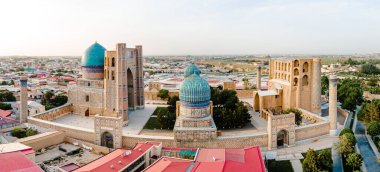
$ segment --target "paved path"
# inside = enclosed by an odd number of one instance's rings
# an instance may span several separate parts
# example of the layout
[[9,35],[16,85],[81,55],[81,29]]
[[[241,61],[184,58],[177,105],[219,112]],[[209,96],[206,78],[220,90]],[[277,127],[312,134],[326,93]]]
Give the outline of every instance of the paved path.
[[295,160],[290,160],[291,163],[293,168],[293,171],[298,172],[302,172],[303,170],[302,169],[302,165],[300,160],[298,159],[293,159]]
[[145,104],[145,108],[141,110],[129,111],[129,121],[127,126],[123,127],[123,135],[128,134],[139,134],[141,130],[142,130],[146,123],[153,113],[157,106],[161,106],[159,105],[157,105]]
[[369,144],[369,143],[366,137],[365,136],[365,127],[363,123],[359,121],[357,121],[355,133],[355,136],[357,141],[357,145],[360,151],[360,153],[363,158],[364,164],[367,171],[372,172],[380,171],[380,165],[377,161],[377,158]]
[[308,149],[311,148],[315,150],[320,150],[333,147],[334,143],[338,141],[338,137],[336,136],[324,136],[319,139],[307,141],[308,140],[301,142],[303,143],[296,143],[296,145],[292,147],[278,149],[276,150],[262,150],[263,154],[267,152],[276,151],[277,153],[277,159],[289,160],[290,159],[297,159],[299,154],[307,152]]

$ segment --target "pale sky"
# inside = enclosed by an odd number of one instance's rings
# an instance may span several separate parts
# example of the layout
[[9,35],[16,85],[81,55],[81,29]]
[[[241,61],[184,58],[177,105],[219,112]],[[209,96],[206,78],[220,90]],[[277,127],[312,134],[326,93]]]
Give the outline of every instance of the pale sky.
[[82,55],[85,49],[96,40],[106,48],[112,50],[118,42],[124,42],[133,47],[137,44],[141,44],[145,55],[171,55],[178,54],[182,55],[219,54],[342,54],[365,53],[380,53],[380,1],[360,0],[263,0],[259,1],[251,0],[0,0],[0,56],[9,55],[31,55],[35,56],[64,55]]

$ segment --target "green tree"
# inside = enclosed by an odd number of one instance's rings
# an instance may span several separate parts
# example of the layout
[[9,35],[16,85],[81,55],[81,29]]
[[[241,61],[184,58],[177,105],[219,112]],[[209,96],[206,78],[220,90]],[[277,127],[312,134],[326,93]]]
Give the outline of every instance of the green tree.
[[360,168],[361,165],[363,160],[362,159],[361,155],[357,153],[352,153],[348,155],[347,160],[347,164],[353,168],[353,171],[358,168]]
[[26,137],[26,130],[22,128],[15,128],[11,131],[11,135],[18,138],[22,138]]
[[345,134],[345,133],[349,133],[354,134],[352,130],[353,129],[348,128],[344,128],[340,133],[339,136],[341,136]]
[[169,111],[168,108],[161,108],[157,110],[157,119],[161,126],[161,128],[166,129],[173,129],[175,123],[176,117],[175,113]]
[[0,100],[1,102],[16,101],[16,97],[14,96],[12,92],[8,91],[0,91]]
[[27,137],[32,136],[38,134],[38,131],[36,130],[34,130],[30,128],[29,127],[26,131],[25,136]]
[[373,121],[380,122],[380,116],[379,109],[377,104],[378,103],[374,101],[372,102],[367,104],[363,106],[362,114],[360,115],[365,115],[361,117],[367,124]]
[[372,122],[371,122],[368,124],[367,133],[371,136],[373,137],[379,135],[380,133],[380,124],[378,122],[374,121]]
[[317,155],[314,150],[313,150],[309,148],[309,149],[306,154],[306,156],[302,163],[302,168],[304,172],[315,172],[319,171],[317,165]]
[[235,128],[241,128],[245,126],[250,120],[251,117],[247,109],[242,102],[240,102],[236,94],[236,91],[232,90],[220,90],[217,88],[211,88],[211,99],[213,102],[213,118],[215,123],[217,127],[222,129]]
[[7,85],[9,84],[5,81],[3,81],[2,80],[1,85]]
[[351,136],[347,136],[349,135],[353,135],[351,133],[347,133],[340,136],[339,135],[339,140],[335,145],[336,149],[337,147],[338,152],[342,154],[347,155],[350,153],[354,152],[354,144],[352,140]]
[[343,79],[345,80],[341,80],[338,84],[337,96],[338,100],[342,103],[342,108],[347,109],[351,111],[353,111],[355,110],[357,105],[360,105],[363,101],[363,92],[362,88],[361,81],[357,79]]
[[302,112],[299,110],[294,108],[290,108],[283,112],[285,114],[294,113],[295,115],[295,123],[296,125],[300,125],[302,122]]
[[324,75],[324,76],[321,77],[321,94],[324,95],[326,94],[329,87],[329,81],[328,77]]
[[331,155],[331,149],[324,149],[320,151],[319,150],[317,157],[317,161],[318,167],[319,169],[328,171],[330,171],[328,170],[332,168],[333,163]]
[[11,110],[12,108],[12,106],[11,105],[6,103],[0,102],[0,109],[5,110]]
[[14,85],[15,84],[13,79],[12,81],[11,79],[10,84],[10,85]]
[[168,100],[167,104],[170,106],[167,107],[169,111],[175,113],[176,109],[176,102],[179,101],[179,97],[177,96],[171,96],[173,97],[169,97]]
[[368,64],[363,64],[361,67],[360,72],[364,74],[371,75],[375,75],[380,73],[380,71],[378,67],[377,68],[374,64],[366,63]]
[[64,95],[61,95],[63,94],[57,96],[52,100],[52,104],[56,107],[61,106],[67,103],[68,99],[68,97]]
[[160,89],[157,95],[157,97],[159,97],[163,100],[167,100],[170,96],[169,95],[169,91],[165,89],[161,89],[161,91]]

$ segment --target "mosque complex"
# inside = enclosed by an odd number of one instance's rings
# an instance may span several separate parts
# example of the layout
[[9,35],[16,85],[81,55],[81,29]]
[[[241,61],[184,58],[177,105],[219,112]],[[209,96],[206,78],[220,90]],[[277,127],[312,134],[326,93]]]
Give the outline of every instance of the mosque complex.
[[[128,48],[125,43],[118,43],[115,50],[106,50],[103,46],[96,42],[86,50],[81,60],[82,72],[82,78],[78,79],[77,84],[69,87],[67,104],[32,116],[27,116],[27,111],[20,109],[20,122],[65,132],[66,136],[86,143],[112,148],[133,148],[138,142],[147,141],[161,142],[165,147],[174,147],[233,148],[242,148],[249,146],[256,145],[269,150],[293,146],[306,140],[311,140],[336,134],[338,130],[337,120],[336,77],[330,76],[328,116],[323,116],[321,110],[321,61],[317,58],[277,58],[269,60],[269,76],[267,89],[261,89],[261,67],[257,67],[257,85],[252,98],[251,122],[255,129],[243,132],[232,131],[233,134],[225,134],[216,127],[213,118],[213,104],[211,100],[210,84],[201,76],[201,72],[196,65],[191,64],[184,69],[184,79],[180,87],[179,94],[180,101],[176,104],[176,119],[174,128],[171,135],[145,134],[141,132],[145,124],[157,106],[145,104],[144,93],[143,68],[143,54],[142,45]],[[286,113],[286,109],[296,109],[302,112],[303,125],[295,125],[295,113]],[[21,78],[21,103],[25,103],[25,94],[27,82],[27,78]]]

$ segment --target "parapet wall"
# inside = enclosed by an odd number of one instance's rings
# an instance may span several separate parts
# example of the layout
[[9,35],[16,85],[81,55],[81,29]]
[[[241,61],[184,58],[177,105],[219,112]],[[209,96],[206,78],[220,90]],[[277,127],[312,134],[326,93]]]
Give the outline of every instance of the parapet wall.
[[295,130],[296,141],[299,141],[321,136],[329,134],[329,122],[327,121],[323,121],[321,122],[320,122],[303,126],[296,127]]
[[81,140],[88,141],[86,142],[94,143],[95,139],[95,134],[93,130],[87,129],[71,126],[62,124],[39,119],[32,117],[28,117],[28,123],[32,124],[46,128],[49,128],[54,129],[58,131],[62,131],[65,132],[66,136]]
[[36,151],[50,146],[59,144],[63,142],[65,137],[65,133],[63,132],[58,131],[55,131],[51,132],[43,133],[28,137],[16,140],[16,142],[18,142],[26,145],[31,147]]
[[47,121],[51,121],[64,116],[70,113],[72,113],[73,109],[73,108],[72,104],[65,104],[65,105],[48,110],[40,113],[35,114],[33,117],[34,118],[35,118]]

